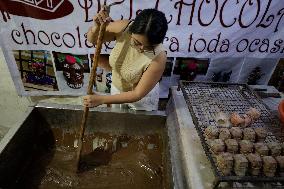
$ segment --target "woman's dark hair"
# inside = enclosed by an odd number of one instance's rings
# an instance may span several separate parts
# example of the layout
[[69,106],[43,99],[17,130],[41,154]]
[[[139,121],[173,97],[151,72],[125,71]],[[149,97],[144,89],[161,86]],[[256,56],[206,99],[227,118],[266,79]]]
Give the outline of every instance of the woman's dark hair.
[[144,9],[139,13],[130,27],[129,30],[130,33],[138,34],[142,34],[146,35],[150,44],[153,45],[157,44],[162,43],[165,37],[166,33],[168,29],[167,21],[164,13],[155,9]]

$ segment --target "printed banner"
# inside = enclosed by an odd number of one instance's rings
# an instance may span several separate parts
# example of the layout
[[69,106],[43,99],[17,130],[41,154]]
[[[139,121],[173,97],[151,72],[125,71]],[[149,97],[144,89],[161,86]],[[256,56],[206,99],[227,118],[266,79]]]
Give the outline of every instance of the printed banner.
[[[77,95],[85,93],[91,66],[91,56],[94,52],[94,45],[89,43],[86,39],[86,32],[93,23],[92,18],[100,9],[105,2],[108,4],[116,2],[111,8],[110,15],[113,20],[126,19],[134,19],[139,12],[146,8],[155,8],[164,12],[168,21],[169,29],[164,42],[169,57],[222,58],[241,58],[245,57],[256,58],[272,58],[276,59],[284,57],[284,0],[178,0],[100,0],[6,0],[0,2],[0,39],[2,49],[19,93],[23,95],[52,94],[62,94]],[[109,54],[116,42],[103,44],[102,54]],[[109,71],[99,71],[99,74],[109,78]],[[102,92],[109,91],[109,87],[103,86]],[[105,80],[110,85],[109,79]],[[74,68],[76,72],[70,72]]]

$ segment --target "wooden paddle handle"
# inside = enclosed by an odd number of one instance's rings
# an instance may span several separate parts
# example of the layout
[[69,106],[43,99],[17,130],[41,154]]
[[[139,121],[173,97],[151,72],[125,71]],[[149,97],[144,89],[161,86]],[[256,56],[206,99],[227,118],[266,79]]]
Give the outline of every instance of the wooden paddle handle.
[[93,62],[92,69],[90,75],[89,86],[88,84],[87,94],[89,95],[93,94],[93,85],[95,84],[96,74],[96,69],[98,65],[99,58],[102,47],[104,34],[106,29],[106,23],[102,24],[101,23],[99,33],[96,45],[96,50],[93,58]]
[[[89,83],[87,91],[88,96],[93,94],[93,87],[95,83],[96,77],[96,67],[97,69],[100,54],[103,42],[103,37],[105,32],[106,26],[106,24],[105,23],[100,25],[99,35],[97,41],[95,54],[94,55],[92,68],[89,79]],[[85,127],[86,119],[88,114],[87,112],[89,111],[89,107],[85,107],[84,109],[84,113],[81,125],[80,136],[80,140],[81,138],[82,140]]]
[[[96,48],[93,60],[93,63],[89,79],[89,82],[87,92],[88,95],[92,95],[93,93],[93,85],[95,84],[96,76],[96,69],[98,65],[99,58],[102,47],[104,34],[106,29],[106,23],[104,23],[100,25],[100,27],[99,34],[97,39]],[[80,157],[82,152],[82,144],[85,130],[86,126],[86,122],[88,117],[89,109],[89,107],[84,107],[84,111],[83,116],[81,122],[79,136],[78,144],[78,148],[76,160],[77,166],[77,172],[78,170],[80,161]]]

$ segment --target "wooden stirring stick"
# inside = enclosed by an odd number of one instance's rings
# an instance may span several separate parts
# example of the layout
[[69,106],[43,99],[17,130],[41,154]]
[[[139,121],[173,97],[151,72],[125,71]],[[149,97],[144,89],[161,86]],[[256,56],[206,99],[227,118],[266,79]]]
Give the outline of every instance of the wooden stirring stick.
[[[93,64],[89,79],[89,81],[87,93],[89,95],[93,94],[93,85],[95,84],[96,74],[96,69],[98,65],[99,58],[102,47],[104,34],[106,29],[106,23],[104,23],[100,25],[99,35],[98,36],[96,44],[96,48],[93,60]],[[76,156],[77,172],[79,171],[80,165],[80,159],[82,151],[83,141],[85,129],[89,111],[89,107],[84,107],[84,111],[83,116],[81,121],[79,137],[78,144],[78,148]]]

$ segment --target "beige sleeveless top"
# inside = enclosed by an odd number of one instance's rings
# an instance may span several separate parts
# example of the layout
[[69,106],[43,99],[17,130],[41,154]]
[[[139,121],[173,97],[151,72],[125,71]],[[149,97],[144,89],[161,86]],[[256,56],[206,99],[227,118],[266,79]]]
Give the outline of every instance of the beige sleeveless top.
[[109,59],[109,63],[112,68],[112,84],[118,89],[123,92],[130,91],[134,89],[138,83],[144,72],[148,67],[153,59],[161,52],[166,50],[162,44],[157,45],[154,50],[156,52],[145,52],[141,53],[130,45],[131,35],[128,30],[128,26],[123,32],[120,37],[117,38],[115,46],[111,52]]

